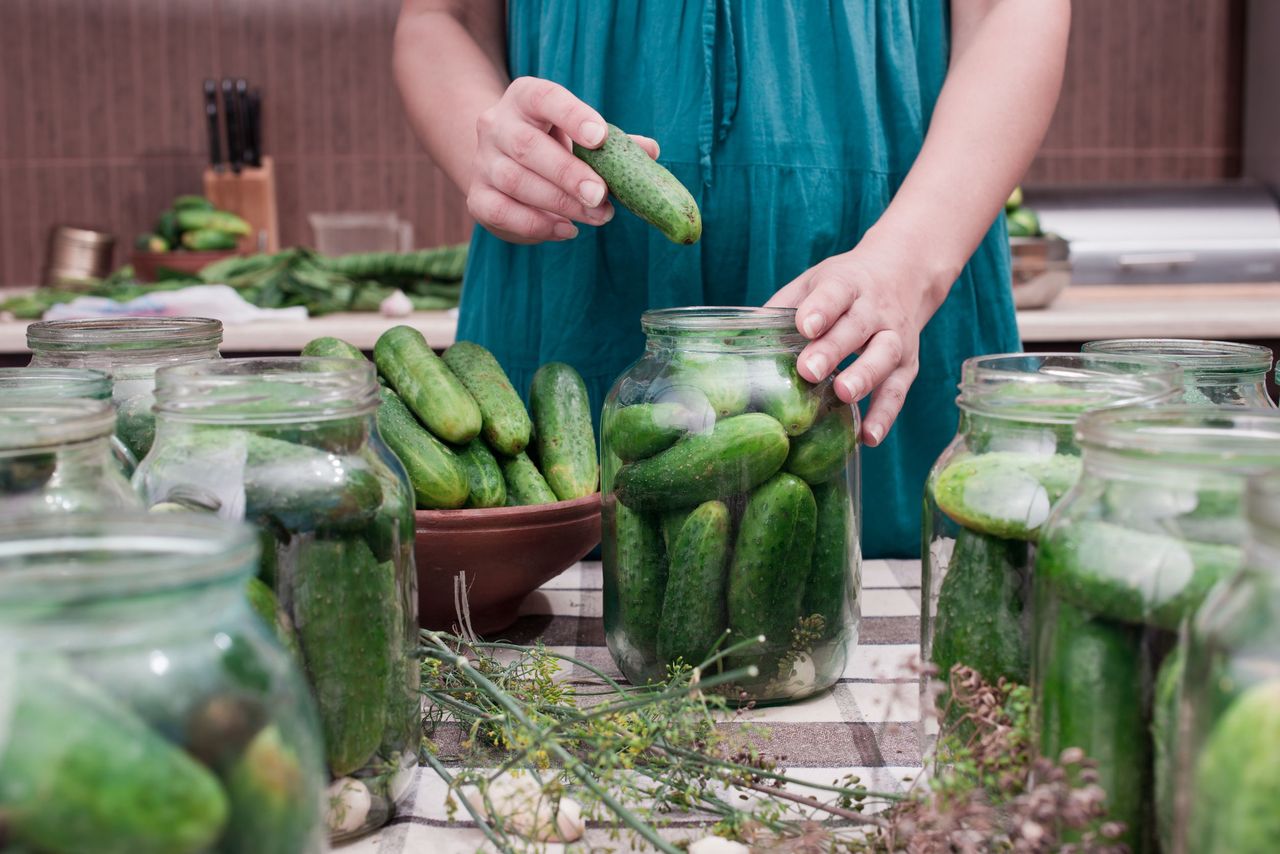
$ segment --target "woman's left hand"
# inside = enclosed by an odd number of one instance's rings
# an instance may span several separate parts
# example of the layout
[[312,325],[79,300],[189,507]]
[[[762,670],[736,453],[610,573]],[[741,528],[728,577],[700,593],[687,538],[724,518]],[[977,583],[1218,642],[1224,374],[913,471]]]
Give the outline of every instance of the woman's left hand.
[[838,398],[852,405],[871,392],[872,402],[863,421],[862,440],[874,447],[882,441],[902,408],[910,387],[918,372],[919,334],[940,303],[929,277],[911,261],[911,253],[882,247],[865,240],[848,252],[824,260],[781,288],[766,305],[797,307],[796,328],[810,341],[798,358],[799,373],[811,382],[819,382],[831,374],[848,355],[858,353],[856,361],[835,378],[834,387]]

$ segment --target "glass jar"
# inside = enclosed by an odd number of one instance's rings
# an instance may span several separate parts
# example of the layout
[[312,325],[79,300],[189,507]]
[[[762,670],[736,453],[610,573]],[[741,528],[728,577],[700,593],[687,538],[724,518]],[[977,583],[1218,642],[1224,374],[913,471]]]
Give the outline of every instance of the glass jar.
[[[96,400],[110,400],[112,395],[111,377],[98,370],[70,368],[12,367],[0,369],[0,401],[18,397],[33,397],[42,400],[52,398],[78,398]],[[113,434],[111,441],[113,453],[126,477],[130,476],[136,466],[137,459],[119,437]]]
[[831,686],[840,676],[858,635],[861,550],[856,410],[836,399],[829,380],[815,386],[798,377],[795,358],[806,342],[795,330],[794,309],[695,308],[648,311],[641,320],[647,340],[645,354],[621,375],[606,398],[602,418],[604,620],[607,644],[621,671],[635,684],[662,680],[677,662],[697,667],[719,650],[738,645],[733,654],[711,665],[712,671],[755,667],[757,673],[720,688],[735,699],[767,703],[800,699]]
[[218,351],[222,338],[222,324],[218,320],[183,317],[125,317],[81,320],[45,321],[30,324],[27,329],[27,343],[32,352],[30,367],[90,368],[106,373],[113,379],[112,398],[118,414],[117,433],[134,458],[140,460],[150,447],[154,434],[154,418],[151,411],[156,370],[161,367],[220,358]]
[[1185,643],[1186,664],[1178,712],[1174,845],[1168,850],[1182,854],[1256,854],[1274,850],[1280,834],[1280,815],[1275,798],[1280,788],[1280,492],[1280,468],[1252,478],[1247,492],[1246,511],[1250,526],[1242,570],[1230,580],[1214,588],[1189,625]]
[[186,513],[158,517],[141,513],[81,516],[71,525],[63,516],[0,525],[0,807],[5,841],[18,849],[63,854],[88,851],[193,853],[210,851],[313,852],[323,850],[323,763],[314,709],[296,665],[249,606],[244,589],[255,565],[256,541],[248,528]]
[[1266,382],[1273,358],[1272,351],[1266,347],[1231,342],[1189,339],[1114,339],[1089,342],[1083,345],[1083,352],[1108,353],[1127,356],[1140,355],[1164,359],[1180,366],[1184,374],[1184,403],[1191,405],[1229,405],[1273,409],[1276,405],[1267,393]]
[[1031,578],[1039,532],[1055,503],[1071,488],[1080,473],[1080,458],[1074,435],[1075,421],[1084,412],[1101,407],[1170,401],[1180,390],[1179,369],[1150,358],[1086,354],[1050,353],[983,356],[967,359],[962,368],[957,435],[936,461],[926,481],[922,519],[922,658],[932,666],[921,678],[920,737],[932,737],[940,720],[950,724],[956,720],[947,685],[954,667],[969,667],[994,686],[1001,679],[1022,685],[1029,684],[1031,661]]
[[96,512],[141,506],[123,473],[111,449],[116,417],[108,401],[77,398],[40,400],[31,397],[17,396],[0,399],[0,518],[10,520],[50,514]]
[[302,659],[316,697],[336,791],[358,790],[363,813],[334,812],[329,819],[336,838],[345,838],[384,824],[411,780],[420,740],[417,646],[417,582],[413,559],[413,497],[404,468],[379,437],[374,418],[379,396],[372,363],[327,357],[218,360],[165,368],[156,373],[156,442],[135,473],[134,484],[147,504],[209,509],[225,517],[251,521],[259,527],[263,553],[260,578],[272,587],[297,630]]
[[1068,747],[1079,747],[1097,763],[1098,782],[1108,794],[1110,817],[1127,825],[1125,840],[1134,852],[1155,851],[1157,836],[1168,847],[1171,825],[1172,760],[1177,751],[1176,708],[1183,659],[1177,652],[1177,633],[1183,621],[1195,611],[1213,585],[1238,571],[1245,534],[1242,497],[1247,477],[1257,470],[1280,466],[1280,412],[1231,407],[1180,406],[1113,410],[1086,415],[1078,425],[1084,469],[1075,488],[1060,503],[1041,534],[1035,572],[1036,657],[1033,692],[1042,754],[1055,757]]

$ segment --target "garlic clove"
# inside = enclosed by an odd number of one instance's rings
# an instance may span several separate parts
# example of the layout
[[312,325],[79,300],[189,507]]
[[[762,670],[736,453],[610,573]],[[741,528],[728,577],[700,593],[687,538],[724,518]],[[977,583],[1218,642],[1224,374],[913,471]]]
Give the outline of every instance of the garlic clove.
[[687,850],[689,854],[751,854],[748,846],[738,842],[729,840],[716,836],[707,836],[689,844]]
[[413,305],[410,299],[400,290],[396,290],[381,302],[379,308],[380,314],[385,317],[404,317],[412,313]]
[[364,826],[372,807],[372,795],[365,783],[353,778],[345,777],[332,781],[326,793],[326,823],[331,833],[338,834],[354,832]]
[[533,777],[524,775],[518,776],[504,775],[488,783],[486,804],[485,794],[473,787],[467,787],[464,796],[481,817],[493,824],[501,823],[507,830],[530,840],[542,842],[571,842],[581,838],[585,832],[585,825],[580,804],[568,797],[559,798],[558,804],[550,797],[544,794],[541,787]]

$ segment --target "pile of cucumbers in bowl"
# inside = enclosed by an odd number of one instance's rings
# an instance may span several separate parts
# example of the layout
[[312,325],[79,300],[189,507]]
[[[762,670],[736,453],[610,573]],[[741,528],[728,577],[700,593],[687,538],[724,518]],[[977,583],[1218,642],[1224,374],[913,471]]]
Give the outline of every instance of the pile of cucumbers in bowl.
[[[417,329],[401,324],[384,332],[374,346],[374,359],[382,386],[376,424],[384,441],[406,467],[418,509],[432,510],[537,505],[584,498],[598,491],[598,460],[587,392],[581,376],[572,366],[557,362],[545,364],[533,375],[529,411],[495,357],[481,345],[460,340],[438,356]],[[365,359],[363,352],[338,338],[326,337],[308,342],[301,355]]]
[[234,213],[217,209],[211,201],[201,195],[185,194],[175,198],[170,208],[161,213],[153,230],[138,236],[135,242],[135,249],[155,253],[165,253],[176,250],[205,251],[226,251],[236,249],[240,238],[250,234],[251,228],[248,222]]

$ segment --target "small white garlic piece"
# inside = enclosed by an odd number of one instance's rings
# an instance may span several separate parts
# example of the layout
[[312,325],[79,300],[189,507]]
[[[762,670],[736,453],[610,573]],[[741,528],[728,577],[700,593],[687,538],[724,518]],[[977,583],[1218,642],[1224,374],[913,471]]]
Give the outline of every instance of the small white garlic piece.
[[[463,794],[478,814],[492,823],[500,823],[509,831],[531,840],[540,842],[567,843],[580,839],[585,834],[585,825],[580,804],[568,797],[560,797],[557,804],[552,798],[544,794],[537,780],[528,775],[515,776],[507,774],[492,781],[487,786],[487,798],[477,789],[471,788]],[[489,813],[490,805],[495,815]]]
[[738,842],[729,840],[716,836],[707,836],[693,842],[687,848],[688,854],[749,854],[750,850],[748,846]]
[[781,689],[787,697],[794,698],[806,696],[813,693],[817,688],[817,677],[815,663],[809,653],[798,653],[794,659],[790,672]]
[[354,832],[363,826],[372,808],[372,795],[365,783],[353,778],[345,777],[332,781],[326,793],[326,824],[331,833],[338,834]]
[[410,299],[402,291],[397,289],[380,303],[379,310],[381,315],[385,317],[404,317],[412,313],[413,305]]

